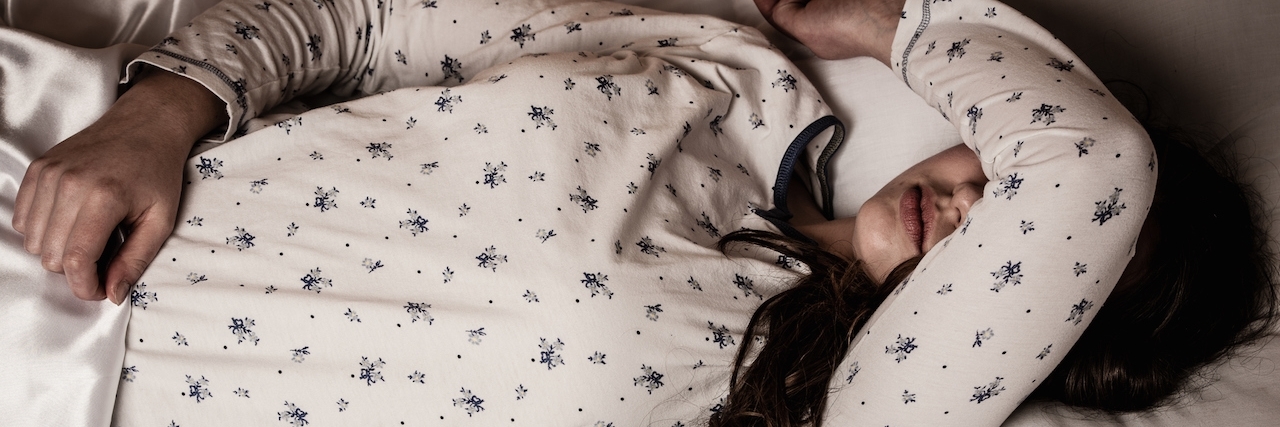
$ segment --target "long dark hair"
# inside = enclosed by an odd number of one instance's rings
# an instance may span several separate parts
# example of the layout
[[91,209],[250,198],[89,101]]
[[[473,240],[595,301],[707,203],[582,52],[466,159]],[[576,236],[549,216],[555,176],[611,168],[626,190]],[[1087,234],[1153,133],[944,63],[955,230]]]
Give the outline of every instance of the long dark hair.
[[1267,234],[1252,206],[1259,206],[1257,195],[1238,183],[1230,161],[1206,155],[1174,133],[1149,128],[1160,165],[1155,198],[1144,232],[1151,255],[1141,266],[1131,263],[1128,271],[1085,332],[1054,371],[1035,392],[1032,397],[1060,401],[1070,405],[1112,412],[1143,410],[1169,402],[1197,370],[1229,354],[1231,350],[1266,335],[1276,315],[1276,289],[1273,283],[1275,256],[1269,249]]
[[[810,273],[798,279],[792,287],[764,301],[753,315],[747,327],[743,346],[738,350],[730,383],[730,393],[723,407],[712,419],[712,426],[761,426],[780,427],[821,424],[830,380],[847,351],[853,336],[895,287],[875,282],[859,261],[850,262],[811,243],[759,230],[738,230],[723,237],[718,244],[722,253],[732,244],[745,244],[763,247],[799,261],[809,267]],[[884,283],[895,284],[905,279],[919,262],[918,257],[900,265],[890,273]],[[753,353],[755,341],[751,337],[765,331],[766,338],[752,364],[746,365],[746,359]]]
[[[1265,335],[1276,314],[1276,292],[1266,234],[1251,206],[1258,206],[1255,196],[1235,180],[1232,169],[1213,165],[1198,151],[1163,132],[1151,131],[1160,166],[1156,194],[1140,243],[1154,249],[1134,262],[1078,342],[1031,397],[1056,400],[1074,406],[1110,412],[1150,409],[1171,399],[1196,370],[1223,357],[1239,346]],[[762,231],[742,230],[726,235],[719,243],[721,250],[736,243],[759,246],[802,261],[811,271],[790,288],[765,301],[753,315],[736,358],[728,396],[722,409],[712,417],[711,426],[755,426],[784,427],[821,424],[830,380],[847,352],[851,339],[892,290],[918,264],[918,258],[900,264],[882,284],[873,280],[858,261],[851,263],[810,243]],[[746,365],[756,334],[766,338],[752,364]]]

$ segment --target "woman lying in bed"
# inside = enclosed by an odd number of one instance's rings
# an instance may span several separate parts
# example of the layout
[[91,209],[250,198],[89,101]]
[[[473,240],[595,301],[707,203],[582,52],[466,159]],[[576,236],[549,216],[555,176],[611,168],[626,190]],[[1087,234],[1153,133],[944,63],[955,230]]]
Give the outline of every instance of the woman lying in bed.
[[[131,64],[132,87],[99,122],[53,149],[29,169],[18,198],[14,224],[50,270],[64,272],[77,296],[133,304],[115,421],[121,425],[410,422],[565,425],[749,423],[761,416],[782,425],[829,419],[844,424],[996,425],[1034,391],[1072,403],[1115,410],[1152,405],[1173,391],[1187,372],[1230,348],[1267,298],[1257,234],[1240,193],[1184,148],[1151,146],[1144,131],[1067,49],[1029,20],[997,2],[757,2],[767,18],[824,57],[872,56],[884,62],[958,127],[966,143],[919,164],[890,183],[853,218],[831,219],[826,166],[844,132],[807,80],[755,31],[706,17],[675,15],[606,3],[540,2],[314,2],[229,1],[206,13]],[[326,91],[345,96],[377,94],[264,124],[251,119],[290,98]],[[201,153],[180,168],[194,140],[224,121],[238,140]],[[132,234],[100,279],[94,266],[112,228],[122,221]],[[808,175],[817,198],[793,178]]]

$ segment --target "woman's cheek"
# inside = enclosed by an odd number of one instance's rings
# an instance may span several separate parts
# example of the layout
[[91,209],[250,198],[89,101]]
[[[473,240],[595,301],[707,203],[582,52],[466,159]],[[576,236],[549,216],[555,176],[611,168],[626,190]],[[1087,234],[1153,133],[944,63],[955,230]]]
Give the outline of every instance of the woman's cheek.
[[910,257],[898,259],[901,251],[897,244],[893,232],[896,228],[896,216],[886,212],[884,206],[874,206],[876,209],[866,209],[872,206],[864,205],[864,209],[859,212],[858,220],[856,224],[853,245],[855,253],[859,260],[863,262],[871,275],[880,281],[900,262]]

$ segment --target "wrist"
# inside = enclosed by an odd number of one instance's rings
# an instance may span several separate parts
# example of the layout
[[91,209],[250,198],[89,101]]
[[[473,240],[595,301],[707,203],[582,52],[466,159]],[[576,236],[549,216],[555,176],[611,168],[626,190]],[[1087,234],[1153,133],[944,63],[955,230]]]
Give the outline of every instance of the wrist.
[[860,27],[860,38],[863,42],[864,55],[872,57],[891,67],[890,57],[892,52],[893,42],[898,26],[901,21],[901,14],[906,0],[882,0],[871,3],[868,8],[864,9],[865,14],[862,20],[856,24]]
[[198,82],[171,72],[148,67],[141,71],[135,84],[118,99],[107,114],[117,120],[139,121],[146,124],[146,131],[158,133],[166,139],[182,145],[183,150],[188,149],[199,139],[227,120],[226,105],[218,96]]

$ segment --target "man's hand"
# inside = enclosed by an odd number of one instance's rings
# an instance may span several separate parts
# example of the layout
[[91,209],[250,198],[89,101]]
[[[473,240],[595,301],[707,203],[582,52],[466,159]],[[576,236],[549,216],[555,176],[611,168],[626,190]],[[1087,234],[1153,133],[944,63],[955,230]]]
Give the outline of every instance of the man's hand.
[[870,56],[888,65],[894,35],[906,0],[754,0],[757,6],[764,16],[774,27],[808,47],[819,57],[825,59],[840,59],[861,56]]
[[[225,104],[197,82],[165,72],[157,72],[143,77],[96,122],[49,150],[29,166],[16,197],[13,228],[25,236],[24,249],[41,256],[44,269],[64,274],[75,296],[87,300],[109,299],[118,305],[123,302],[131,285],[136,282],[173,229],[181,189],[183,165],[194,141],[225,119]],[[119,225],[130,234],[101,278],[96,264],[113,230]]]

